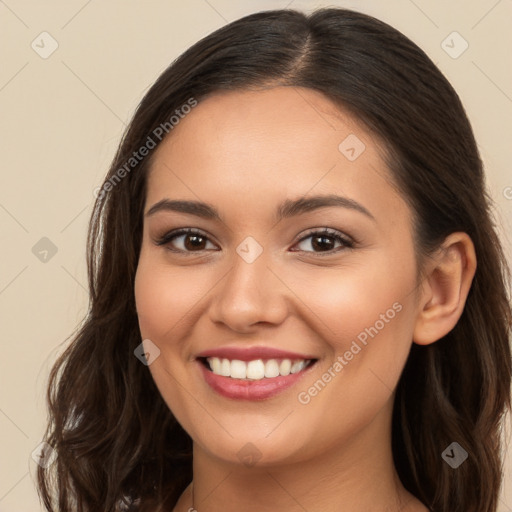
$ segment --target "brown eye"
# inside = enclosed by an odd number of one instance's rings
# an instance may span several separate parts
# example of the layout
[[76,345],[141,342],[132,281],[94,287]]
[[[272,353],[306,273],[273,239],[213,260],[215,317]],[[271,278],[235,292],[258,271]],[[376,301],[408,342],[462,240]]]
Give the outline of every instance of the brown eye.
[[[350,248],[354,245],[352,241],[338,233],[337,231],[325,230],[321,231],[312,232],[305,237],[301,239],[297,245],[303,247],[298,250],[305,252],[321,253],[330,252],[338,252],[337,250],[344,248]],[[314,249],[308,251],[308,247]]]
[[171,246],[169,250],[180,252],[197,252],[210,249],[207,246],[208,243],[215,248],[215,246],[203,232],[191,229],[180,229],[182,230],[171,232],[166,234],[157,241],[157,245]]
[[182,235],[184,238],[184,245],[187,250],[193,250],[197,249],[201,250],[205,249],[206,237],[201,235],[191,234]]

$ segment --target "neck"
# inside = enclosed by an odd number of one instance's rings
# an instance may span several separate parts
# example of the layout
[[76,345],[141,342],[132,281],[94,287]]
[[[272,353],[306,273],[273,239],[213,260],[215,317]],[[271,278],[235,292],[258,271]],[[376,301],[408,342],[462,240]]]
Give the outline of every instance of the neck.
[[273,512],[277,510],[319,512],[337,512],[341,509],[353,512],[386,512],[427,511],[418,501],[404,489],[395,470],[391,448],[391,415],[389,409],[378,416],[363,430],[336,446],[330,446],[314,457],[309,457],[287,464],[245,465],[215,458],[198,446],[194,445],[193,467],[194,481],[184,493],[175,509],[176,512],[195,510],[199,512],[224,512],[228,510],[243,510],[249,512]]

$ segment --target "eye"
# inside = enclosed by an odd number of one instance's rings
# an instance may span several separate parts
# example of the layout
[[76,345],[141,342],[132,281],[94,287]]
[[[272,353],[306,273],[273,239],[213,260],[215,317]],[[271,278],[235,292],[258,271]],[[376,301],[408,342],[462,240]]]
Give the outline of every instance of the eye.
[[209,243],[215,248],[214,244],[210,242],[208,237],[201,231],[191,228],[183,228],[165,234],[156,241],[157,246],[167,245],[165,246],[176,244],[177,242],[178,248],[169,248],[169,250],[177,252],[197,252],[209,249],[205,245]]
[[[354,247],[354,242],[337,231],[326,228],[322,230],[312,231],[306,236],[301,239],[297,245],[301,244],[305,247],[309,247],[313,248],[313,251],[304,248],[298,250],[302,252],[319,252],[331,254],[345,248],[350,248]],[[338,247],[335,243],[339,243]]]

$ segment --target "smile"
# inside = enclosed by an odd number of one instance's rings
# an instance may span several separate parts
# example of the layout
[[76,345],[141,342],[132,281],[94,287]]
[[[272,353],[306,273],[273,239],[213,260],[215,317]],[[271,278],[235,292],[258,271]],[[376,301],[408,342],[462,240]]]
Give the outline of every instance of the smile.
[[216,354],[204,352],[196,357],[197,366],[206,385],[218,395],[235,400],[259,401],[275,397],[293,386],[313,369],[318,359],[308,356],[272,349],[260,348],[245,350],[227,348],[215,350]]

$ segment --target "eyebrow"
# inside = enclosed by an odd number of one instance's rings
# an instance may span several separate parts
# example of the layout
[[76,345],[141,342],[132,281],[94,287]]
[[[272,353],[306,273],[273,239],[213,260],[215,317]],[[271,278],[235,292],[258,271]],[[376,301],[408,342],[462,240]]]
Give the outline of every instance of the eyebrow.
[[[288,199],[281,203],[276,210],[276,215],[277,221],[309,212],[318,209],[328,207],[342,207],[360,212],[374,221],[376,221],[375,217],[362,205],[354,200],[349,198],[330,194],[332,195],[320,195],[300,198],[293,200]],[[151,216],[160,211],[173,211],[197,216],[209,220],[215,220],[222,221],[217,209],[213,205],[199,201],[162,199],[156,203],[149,209],[145,215],[147,217]]]

